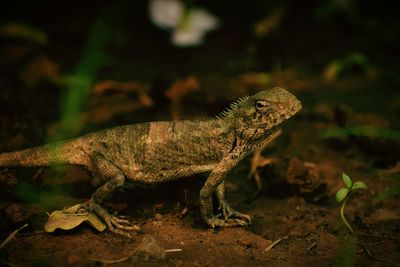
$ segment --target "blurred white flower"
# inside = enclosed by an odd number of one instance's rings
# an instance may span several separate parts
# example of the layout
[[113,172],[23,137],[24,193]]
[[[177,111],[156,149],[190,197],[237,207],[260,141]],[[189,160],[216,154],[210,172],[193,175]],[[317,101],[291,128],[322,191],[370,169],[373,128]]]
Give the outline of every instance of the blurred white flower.
[[170,29],[178,26],[184,11],[184,8],[181,2],[177,0],[151,0],[150,3],[150,17],[153,23],[159,27],[165,29]]
[[185,9],[185,8],[181,1],[177,0],[150,0],[150,17],[153,23],[159,27],[165,29],[172,31],[172,43],[178,46],[193,46],[201,44],[203,42],[203,38],[206,32],[217,28],[218,24],[218,19],[205,10],[200,8]]

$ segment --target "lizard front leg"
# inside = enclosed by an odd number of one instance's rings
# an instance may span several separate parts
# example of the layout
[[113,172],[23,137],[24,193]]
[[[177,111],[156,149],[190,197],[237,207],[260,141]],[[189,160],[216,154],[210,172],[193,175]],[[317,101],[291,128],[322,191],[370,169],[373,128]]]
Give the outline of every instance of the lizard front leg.
[[203,220],[212,228],[216,227],[223,227],[244,226],[248,224],[248,222],[241,219],[233,218],[225,218],[221,219],[216,216],[213,211],[212,195],[216,191],[218,186],[222,183],[224,178],[229,171],[237,164],[238,160],[229,157],[222,160],[211,172],[205,183],[200,191],[200,209]]
[[125,177],[119,168],[111,162],[106,159],[101,153],[96,153],[91,156],[92,170],[93,174],[99,176],[107,182],[97,189],[93,194],[88,204],[87,205],[89,210],[94,212],[100,217],[104,220],[110,230],[115,233],[124,235],[130,237],[129,233],[124,231],[135,230],[137,231],[141,229],[137,226],[130,226],[129,221],[120,219],[116,217],[111,215],[105,208],[100,205],[110,198],[117,189],[123,186],[125,179]]
[[219,203],[219,209],[221,212],[225,220],[227,220],[232,217],[235,217],[243,220],[249,224],[251,223],[251,218],[249,215],[241,213],[237,211],[230,207],[230,205],[226,202],[225,197],[225,184],[223,180],[218,186],[215,192]]

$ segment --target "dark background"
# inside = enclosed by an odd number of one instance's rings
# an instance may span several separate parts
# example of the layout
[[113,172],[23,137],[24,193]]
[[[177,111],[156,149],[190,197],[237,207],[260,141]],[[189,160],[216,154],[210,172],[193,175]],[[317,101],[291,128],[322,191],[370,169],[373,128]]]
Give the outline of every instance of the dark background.
[[[207,230],[198,213],[198,193],[206,176],[149,189],[126,190],[110,200],[111,209],[127,216],[162,243],[165,248],[185,248],[183,253],[169,255],[168,264],[172,266],[190,264],[216,266],[221,265],[322,266],[355,263],[366,266],[376,263],[346,231],[340,220],[338,206],[334,199],[335,192],[342,186],[341,174],[346,171],[354,181],[362,180],[369,186],[366,192],[352,195],[347,213],[354,228],[368,235],[360,237],[374,256],[392,264],[399,261],[399,217],[400,104],[399,47],[400,25],[398,9],[384,1],[329,0],[299,1],[184,1],[189,6],[205,8],[219,19],[219,28],[205,35],[204,43],[195,47],[178,47],[170,42],[170,33],[155,26],[149,18],[148,1],[0,1],[0,151],[12,151],[75,136],[113,126],[148,121],[178,119],[195,119],[218,115],[234,99],[274,86],[285,87],[299,98],[303,105],[302,111],[285,124],[282,136],[262,153],[279,159],[271,167],[260,165],[258,169],[264,187],[258,192],[253,180],[247,179],[252,157],[244,159],[229,177],[227,184],[228,200],[241,211],[252,214],[254,224],[248,229]],[[54,234],[40,232],[47,219],[46,213],[87,200],[95,189],[89,173],[77,168],[46,168],[22,170],[1,170],[0,175],[0,241],[4,240],[9,233],[25,223],[31,225],[0,253],[0,265],[9,262],[22,266],[37,263],[43,265],[92,264],[87,258],[120,258],[130,253],[142,238],[139,234],[133,241],[123,240],[109,232],[99,233],[86,226],[70,231],[59,231]],[[112,91],[96,95],[94,88],[105,80],[138,84],[153,101],[153,106],[145,106],[139,102],[137,93]],[[200,90],[187,93],[176,102],[167,96],[167,91],[191,76],[199,85]],[[256,24],[271,17],[276,10],[282,10],[281,19],[262,37],[253,32]],[[3,27],[15,23],[24,26],[25,35],[4,33]],[[289,167],[294,161],[297,165],[293,172],[306,180],[303,184],[294,184],[289,178]],[[285,236],[289,237],[266,254],[263,250],[274,241]],[[48,38],[43,42],[37,41],[38,31]],[[181,217],[184,208],[188,207],[188,214]]]

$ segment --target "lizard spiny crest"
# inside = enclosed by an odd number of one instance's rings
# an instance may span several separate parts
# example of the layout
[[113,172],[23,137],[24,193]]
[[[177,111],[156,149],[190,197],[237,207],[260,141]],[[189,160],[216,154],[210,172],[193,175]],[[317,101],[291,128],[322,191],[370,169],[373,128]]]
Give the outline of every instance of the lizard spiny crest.
[[249,96],[245,96],[240,98],[234,102],[230,104],[230,106],[226,108],[226,109],[216,116],[217,118],[218,119],[222,119],[227,116],[231,113],[235,111],[240,104],[241,103],[248,100],[249,98]]

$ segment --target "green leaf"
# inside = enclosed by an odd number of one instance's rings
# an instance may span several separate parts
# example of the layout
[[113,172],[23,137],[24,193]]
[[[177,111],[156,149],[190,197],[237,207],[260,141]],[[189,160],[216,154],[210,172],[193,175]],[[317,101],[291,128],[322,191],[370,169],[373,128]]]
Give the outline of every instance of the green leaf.
[[352,190],[366,190],[367,188],[366,184],[365,183],[361,181],[358,181],[354,183],[351,189]]
[[352,187],[352,183],[351,179],[347,174],[343,173],[342,174],[342,178],[344,182],[346,188],[350,189]]
[[346,198],[350,191],[348,188],[342,188],[338,190],[335,197],[337,202],[341,202],[342,201]]

